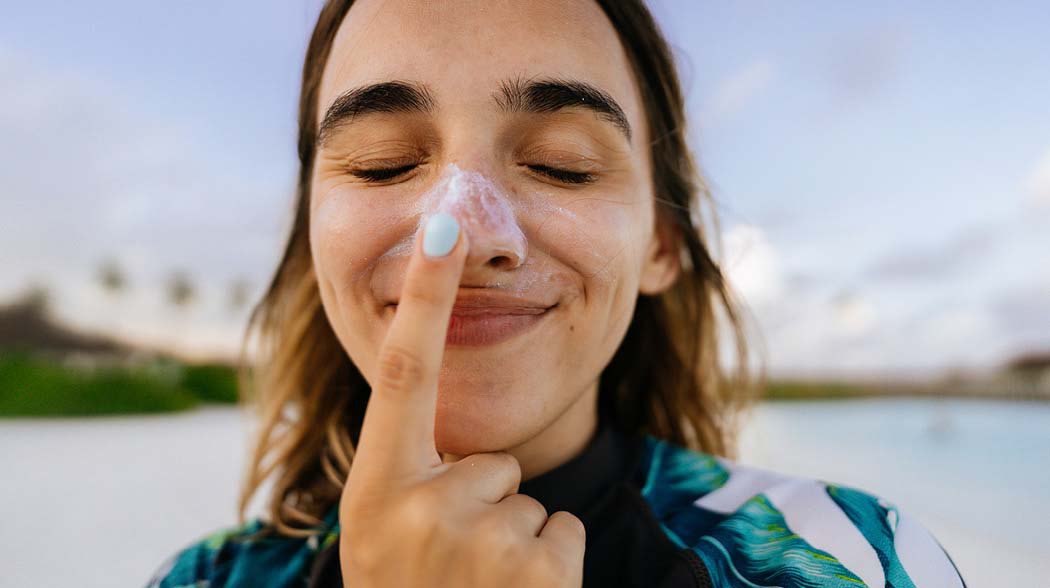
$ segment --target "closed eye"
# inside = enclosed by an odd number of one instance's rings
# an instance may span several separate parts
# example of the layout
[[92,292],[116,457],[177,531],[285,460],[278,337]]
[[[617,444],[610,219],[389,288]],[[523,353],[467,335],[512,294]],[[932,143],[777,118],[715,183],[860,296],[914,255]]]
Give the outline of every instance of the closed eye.
[[349,170],[351,174],[368,182],[379,182],[394,179],[408,172],[417,167],[417,164],[413,164],[390,168],[353,169]]
[[544,165],[528,165],[527,167],[533,171],[561,182],[573,184],[580,184],[591,183],[596,179],[593,173],[571,171]]
[[[572,184],[584,184],[593,182],[596,178],[593,174],[586,172],[580,172],[543,165],[527,165],[527,167],[534,172],[563,183]],[[414,169],[418,164],[412,164],[395,167],[365,169],[361,168],[349,170],[351,174],[368,182],[380,182],[394,179]]]

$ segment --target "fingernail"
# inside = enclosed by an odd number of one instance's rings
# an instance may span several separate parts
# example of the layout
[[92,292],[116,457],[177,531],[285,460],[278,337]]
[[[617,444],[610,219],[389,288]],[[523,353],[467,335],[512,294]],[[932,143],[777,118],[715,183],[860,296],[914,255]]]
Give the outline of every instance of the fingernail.
[[459,224],[453,216],[445,212],[438,212],[430,217],[425,224],[423,239],[423,252],[429,257],[438,257],[446,255],[453,249],[457,241],[459,229]]

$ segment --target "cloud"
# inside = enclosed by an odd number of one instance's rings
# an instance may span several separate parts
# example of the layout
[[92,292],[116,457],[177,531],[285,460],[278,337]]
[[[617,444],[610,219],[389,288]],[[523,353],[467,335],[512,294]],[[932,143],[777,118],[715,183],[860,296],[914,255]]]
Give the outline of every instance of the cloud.
[[843,292],[836,296],[832,301],[833,314],[836,328],[840,334],[849,337],[861,337],[870,333],[875,325],[877,318],[876,310],[870,301],[854,292]]
[[[989,361],[989,348],[995,348],[1003,343],[1002,337],[995,337],[999,334],[992,318],[983,308],[968,305],[956,307],[951,307],[940,310],[925,320],[921,326],[921,340],[924,346],[937,350],[942,354],[956,358],[961,363],[975,364]],[[986,341],[986,345],[974,345],[974,341]]]
[[1000,327],[1013,340],[1050,345],[1050,279],[1045,279],[1007,289],[996,296],[990,303],[990,311]]
[[1050,150],[1047,150],[1036,164],[1029,177],[1027,183],[1027,188],[1030,198],[1030,203],[1037,208],[1045,207],[1050,209]]
[[971,268],[978,262],[986,257],[996,244],[996,229],[989,224],[965,228],[941,243],[926,247],[911,247],[898,250],[877,260],[866,269],[866,274],[870,279],[892,281],[912,281],[941,279],[964,269]]
[[779,257],[777,253],[766,237],[762,229],[752,225],[738,225],[731,228],[724,237],[725,255],[724,267],[730,284],[740,294],[750,306],[757,307],[767,306],[776,301],[783,291],[783,280]]
[[847,372],[876,370],[893,366],[887,355],[896,351],[885,341],[886,322],[873,299],[859,292],[846,289],[829,297],[826,292],[799,292],[791,290],[774,303],[756,312],[768,338],[769,366],[773,374],[792,376],[839,374]]
[[702,108],[698,121],[701,126],[710,127],[723,122],[745,108],[750,101],[769,86],[773,78],[773,68],[768,60],[756,60],[739,69],[718,83]]

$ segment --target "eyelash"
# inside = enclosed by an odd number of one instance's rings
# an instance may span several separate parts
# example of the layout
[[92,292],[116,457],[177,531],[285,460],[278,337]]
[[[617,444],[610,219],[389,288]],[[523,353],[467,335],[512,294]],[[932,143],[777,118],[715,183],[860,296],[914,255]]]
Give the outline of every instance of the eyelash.
[[528,165],[530,169],[559,181],[570,184],[585,184],[593,182],[596,178],[593,174],[585,172],[578,172],[542,165]]
[[[592,173],[571,171],[544,165],[528,165],[530,170],[567,184],[586,184],[595,181],[596,177]],[[350,170],[351,174],[368,182],[379,182],[391,180],[413,169],[417,165],[409,165],[391,168],[356,169]]]
[[379,182],[393,179],[413,169],[416,165],[411,165],[389,168],[357,169],[350,170],[351,174],[364,180],[370,182]]

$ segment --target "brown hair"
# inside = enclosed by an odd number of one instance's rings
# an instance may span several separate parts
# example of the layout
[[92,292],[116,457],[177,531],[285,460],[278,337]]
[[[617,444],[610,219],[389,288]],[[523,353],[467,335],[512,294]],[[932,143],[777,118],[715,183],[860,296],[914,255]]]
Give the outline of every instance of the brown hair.
[[[632,321],[618,350],[599,378],[599,410],[624,432],[643,432],[692,449],[733,457],[739,411],[748,404],[747,350],[739,313],[720,269],[708,252],[700,209],[712,199],[687,146],[683,97],[669,47],[642,0],[598,0],[627,51],[643,100],[649,128],[653,180],[659,221],[671,224],[680,242],[682,273],[672,287],[658,296],[639,296]],[[354,0],[329,0],[322,9],[306,51],[299,108],[299,174],[293,222],[283,256],[266,293],[252,311],[244,347],[254,332],[259,338],[256,373],[242,357],[242,384],[246,401],[257,407],[259,426],[239,501],[239,517],[243,524],[248,503],[268,478],[275,475],[267,510],[275,530],[284,536],[303,537],[313,534],[327,511],[338,502],[350,467],[370,392],[368,384],[339,343],[323,310],[308,242],[310,181],[314,161],[320,81],[337,31]],[[719,313],[731,328],[736,350],[736,370],[731,378],[719,363]],[[717,229],[713,214],[707,220]]]

